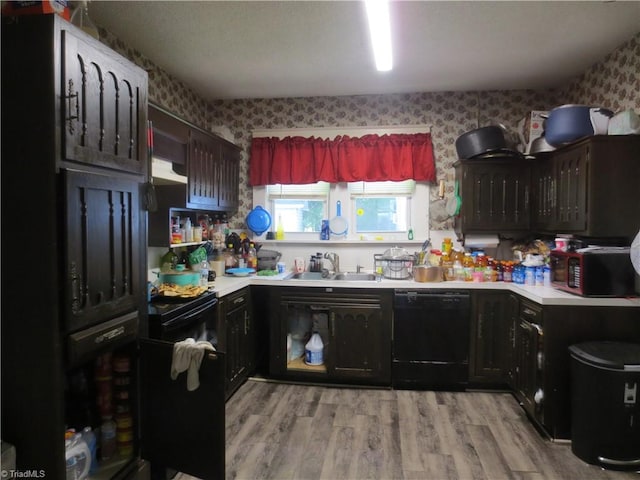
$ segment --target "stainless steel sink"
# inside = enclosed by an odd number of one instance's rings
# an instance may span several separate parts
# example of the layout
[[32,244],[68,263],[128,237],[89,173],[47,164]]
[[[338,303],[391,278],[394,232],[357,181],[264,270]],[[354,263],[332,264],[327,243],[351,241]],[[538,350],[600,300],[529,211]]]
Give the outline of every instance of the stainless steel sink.
[[293,279],[304,280],[322,280],[330,278],[332,276],[326,276],[326,272],[323,278],[323,272],[302,272],[300,273],[295,273],[289,278]]
[[340,281],[373,281],[376,279],[376,275],[372,273],[356,272],[345,272],[339,273],[334,275],[332,279]]
[[376,278],[375,274],[360,272],[343,272],[335,274],[330,274],[326,272],[303,272],[301,273],[295,273],[288,277],[289,279],[300,280],[324,280],[347,281],[374,281]]

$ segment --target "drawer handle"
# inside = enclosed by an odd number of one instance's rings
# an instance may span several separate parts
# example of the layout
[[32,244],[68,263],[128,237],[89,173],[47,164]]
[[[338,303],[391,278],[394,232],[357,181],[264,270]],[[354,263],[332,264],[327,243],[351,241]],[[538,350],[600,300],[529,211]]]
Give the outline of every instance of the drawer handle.
[[236,304],[244,303],[245,299],[244,297],[237,297],[239,298],[234,299],[233,303]]
[[112,340],[116,338],[125,334],[125,330],[124,326],[120,326],[101,335],[95,338],[94,343],[99,344],[105,341]]

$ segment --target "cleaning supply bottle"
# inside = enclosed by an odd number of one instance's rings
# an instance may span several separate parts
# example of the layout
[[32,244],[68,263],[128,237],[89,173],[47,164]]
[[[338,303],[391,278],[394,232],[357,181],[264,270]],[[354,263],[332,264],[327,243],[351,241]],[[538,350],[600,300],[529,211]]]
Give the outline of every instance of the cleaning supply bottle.
[[83,429],[82,434],[82,438],[86,443],[89,448],[91,455],[91,462],[89,472],[90,474],[94,474],[98,470],[97,453],[97,440],[95,434],[90,426],[88,426]]
[[281,216],[279,216],[278,221],[276,232],[276,240],[283,240],[284,238],[284,229]]
[[312,365],[323,365],[323,350],[324,346],[320,335],[316,332],[314,332],[305,347],[305,363]]

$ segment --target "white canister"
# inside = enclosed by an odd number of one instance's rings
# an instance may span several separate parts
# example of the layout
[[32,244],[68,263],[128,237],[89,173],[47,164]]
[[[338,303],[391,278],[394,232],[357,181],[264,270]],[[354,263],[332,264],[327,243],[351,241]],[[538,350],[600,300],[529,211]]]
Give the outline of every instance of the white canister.
[[215,271],[216,277],[217,278],[221,278],[225,273],[225,261],[223,260],[212,260],[209,262],[211,270]]
[[313,333],[310,339],[307,343],[305,347],[305,363],[309,365],[323,365],[323,350],[324,346],[321,338],[319,333]]

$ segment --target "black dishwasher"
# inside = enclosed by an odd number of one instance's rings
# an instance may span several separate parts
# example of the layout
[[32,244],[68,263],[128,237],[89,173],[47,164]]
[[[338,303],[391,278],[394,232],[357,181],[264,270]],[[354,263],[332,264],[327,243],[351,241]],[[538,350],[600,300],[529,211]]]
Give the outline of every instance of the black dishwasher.
[[469,359],[470,297],[468,291],[422,290],[403,290],[397,289],[394,296],[392,383],[394,388],[428,389],[439,390],[464,390],[468,382]]

